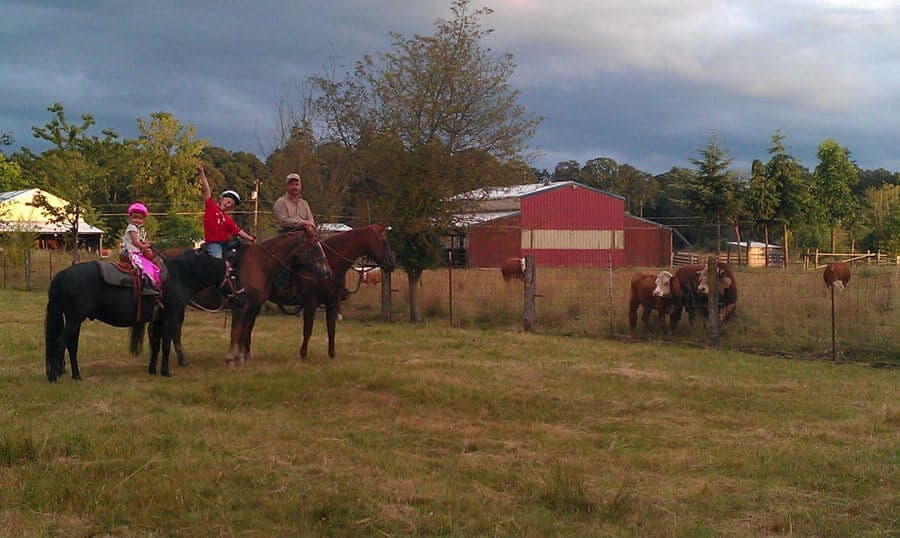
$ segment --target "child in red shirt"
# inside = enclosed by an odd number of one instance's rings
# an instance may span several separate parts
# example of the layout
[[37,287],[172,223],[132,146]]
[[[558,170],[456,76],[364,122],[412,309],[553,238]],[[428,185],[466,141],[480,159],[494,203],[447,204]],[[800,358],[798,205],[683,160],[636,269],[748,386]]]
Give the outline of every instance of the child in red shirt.
[[213,199],[203,165],[198,165],[198,171],[203,189],[205,208],[203,217],[205,249],[210,255],[219,258],[223,258],[223,245],[235,235],[243,238],[251,242],[255,242],[256,238],[242,230],[233,220],[229,214],[241,201],[240,197],[235,191],[227,190],[221,194],[218,203]]

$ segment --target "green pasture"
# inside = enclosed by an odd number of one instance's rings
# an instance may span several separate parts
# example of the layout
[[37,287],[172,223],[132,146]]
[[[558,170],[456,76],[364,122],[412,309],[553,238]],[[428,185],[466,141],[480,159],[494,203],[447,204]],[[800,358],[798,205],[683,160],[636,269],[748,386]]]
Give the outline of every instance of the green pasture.
[[224,315],[189,311],[183,336],[191,367],[174,366],[172,379],[147,376],[145,360],[128,356],[127,331],[89,321],[83,328],[80,363],[83,381],[46,382],[43,361],[44,292],[0,291],[0,536],[294,536],[298,535],[613,536],[898,536],[899,369],[822,361],[794,360],[706,348],[449,326],[446,319],[419,324],[340,320],[336,360],[328,360],[321,315],[307,362],[298,358],[300,321],[277,313],[261,316],[253,336],[255,359],[239,368],[225,368],[227,333]]

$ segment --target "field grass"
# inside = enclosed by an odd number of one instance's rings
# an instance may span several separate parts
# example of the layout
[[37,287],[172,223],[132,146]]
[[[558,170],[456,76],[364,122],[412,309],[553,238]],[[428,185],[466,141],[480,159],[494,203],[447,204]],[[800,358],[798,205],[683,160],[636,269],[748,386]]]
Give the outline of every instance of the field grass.
[[[720,345],[728,349],[805,358],[831,358],[831,297],[822,280],[821,272],[793,266],[786,269],[734,268],[738,289],[737,315],[722,329]],[[536,313],[538,333],[577,336],[598,336],[616,339],[628,338],[627,316],[630,280],[639,268],[609,270],[593,269],[555,269],[538,267]],[[900,267],[857,266],[846,290],[835,294],[837,359],[900,365]],[[490,327],[517,330],[522,328],[524,294],[522,282],[503,283],[498,269],[453,270],[453,325],[460,327]],[[424,317],[450,320],[450,276],[444,271],[426,271],[420,291],[420,306]],[[376,319],[379,315],[380,289],[364,286],[346,308],[356,317]],[[665,340],[684,345],[703,346],[709,341],[702,323],[690,326],[685,314],[675,335]],[[407,278],[401,272],[393,278],[395,316],[399,319],[408,319]],[[658,331],[645,332],[639,327],[637,337],[652,341],[660,339]]]
[[298,319],[274,314],[262,316],[254,334],[255,359],[240,368],[225,368],[226,333],[223,316],[190,311],[184,337],[192,367],[175,369],[172,379],[147,376],[145,361],[128,357],[125,330],[87,322],[82,337],[81,382],[48,383],[44,377],[42,330],[44,294],[0,290],[0,536],[184,535],[461,535],[678,536],[739,535],[897,536],[900,405],[896,397],[900,370],[820,361],[799,361],[710,349],[452,327],[440,319],[414,326],[346,320],[338,323],[338,359],[328,361],[320,317],[308,362],[298,360]]

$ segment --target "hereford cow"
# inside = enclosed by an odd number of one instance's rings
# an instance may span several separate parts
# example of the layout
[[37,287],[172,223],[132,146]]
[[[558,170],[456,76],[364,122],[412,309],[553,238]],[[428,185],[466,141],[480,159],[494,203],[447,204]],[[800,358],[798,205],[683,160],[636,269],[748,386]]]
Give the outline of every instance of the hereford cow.
[[382,280],[382,275],[381,270],[376,268],[371,270],[364,273],[363,274],[362,282],[368,285],[375,286],[381,284]]
[[823,275],[823,279],[827,288],[836,288],[840,291],[842,291],[849,281],[851,276],[849,264],[842,262],[834,262],[826,265]]
[[[718,285],[717,294],[719,298],[719,317],[721,321],[725,321],[731,317],[735,311],[737,299],[737,289],[736,280],[733,273],[727,263],[719,261],[717,264],[717,279]],[[706,296],[708,295],[708,267],[704,265],[698,276],[699,282],[697,289],[699,294]]]
[[[657,274],[649,273],[639,273],[634,276],[631,282],[631,293],[629,303],[629,330],[634,333],[637,321],[637,313],[638,307],[643,307],[642,320],[645,330],[649,330],[649,319],[652,311],[656,310],[659,320],[661,330],[667,333],[671,332],[672,326],[671,322],[675,312],[681,310],[681,287],[676,277],[666,270]],[[666,319],[669,315],[670,322],[667,326]]]
[[502,276],[505,282],[509,282],[514,279],[524,280],[525,262],[525,258],[509,258],[500,267]]
[[[698,288],[700,282],[699,277],[700,273],[704,266],[705,265],[698,264],[679,267],[674,274],[680,285],[682,297],[682,307],[688,314],[689,323],[693,325],[694,320],[698,312],[705,318],[707,310],[707,296],[699,293]],[[679,308],[671,317],[671,323],[673,330],[677,325],[681,316],[681,311]]]

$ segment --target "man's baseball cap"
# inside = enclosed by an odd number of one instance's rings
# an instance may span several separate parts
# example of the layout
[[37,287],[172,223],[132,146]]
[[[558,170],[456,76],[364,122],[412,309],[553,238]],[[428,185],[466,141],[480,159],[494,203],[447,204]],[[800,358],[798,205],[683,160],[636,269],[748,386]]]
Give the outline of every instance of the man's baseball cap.
[[287,175],[285,179],[285,184],[289,183],[294,180],[301,181],[301,180],[300,176],[296,173],[292,173],[288,175]]

